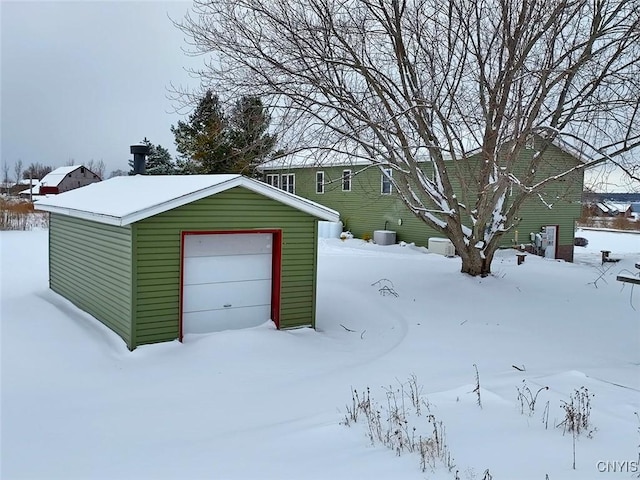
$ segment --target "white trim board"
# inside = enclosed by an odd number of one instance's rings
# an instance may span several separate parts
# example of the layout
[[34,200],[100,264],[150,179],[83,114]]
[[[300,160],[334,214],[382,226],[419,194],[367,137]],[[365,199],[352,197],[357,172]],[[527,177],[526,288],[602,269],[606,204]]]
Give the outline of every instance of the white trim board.
[[322,205],[289,193],[256,180],[238,175],[231,175],[149,176],[137,175],[126,177],[118,177],[38,200],[35,204],[36,209],[118,226],[125,226],[156,215],[236,187],[242,187],[323,220],[338,222],[339,213]]

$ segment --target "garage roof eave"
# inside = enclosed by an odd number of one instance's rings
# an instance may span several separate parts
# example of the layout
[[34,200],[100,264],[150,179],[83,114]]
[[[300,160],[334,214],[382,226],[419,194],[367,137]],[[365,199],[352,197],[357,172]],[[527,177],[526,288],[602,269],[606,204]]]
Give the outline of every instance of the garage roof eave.
[[[339,213],[322,205],[279,189],[257,180],[237,175],[208,175],[200,177],[194,189],[182,188],[177,195],[168,195],[153,202],[142,203],[138,202],[131,202],[128,209],[116,209],[104,208],[101,202],[92,209],[82,209],[83,203],[75,199],[67,199],[65,192],[52,198],[43,199],[36,202],[36,209],[117,226],[126,226],[131,224],[207,197],[212,196],[235,187],[242,187],[308,214],[322,220],[339,222]],[[127,190],[115,188],[108,188],[110,180],[92,185],[100,185],[99,198],[107,198],[111,195],[130,196],[139,196],[139,192],[134,187]],[[123,181],[130,182],[139,182],[133,177],[128,177]],[[70,196],[77,192],[82,189],[69,191]],[[91,191],[85,190],[87,196]],[[147,177],[144,182],[150,182]]]
[[35,203],[35,210],[51,213],[55,213],[77,218],[94,221],[100,223],[117,226],[126,226],[122,218],[114,216],[91,212],[83,211],[82,210]]

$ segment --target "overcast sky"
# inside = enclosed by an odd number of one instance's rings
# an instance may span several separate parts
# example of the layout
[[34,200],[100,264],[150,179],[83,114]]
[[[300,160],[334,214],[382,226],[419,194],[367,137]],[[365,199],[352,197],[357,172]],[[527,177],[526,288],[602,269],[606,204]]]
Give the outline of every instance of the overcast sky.
[[170,18],[180,20],[190,6],[190,2],[180,1],[167,2],[153,1],[122,2],[118,1],[37,2],[1,0],[0,5],[1,29],[1,160],[12,166],[20,158],[25,166],[34,161],[58,168],[73,159],[76,164],[102,160],[107,164],[106,172],[128,168],[129,146],[147,137],[151,142],[167,147],[174,155],[175,149],[170,127],[186,115],[173,113],[175,106],[167,95],[171,83],[194,86],[198,83],[187,75],[185,67],[198,65],[202,60],[188,57],[180,49],[186,45],[183,34],[172,25]]
[[[0,132],[1,162],[10,165],[12,178],[14,162],[21,159],[25,167],[34,161],[56,168],[72,160],[77,164],[104,160],[107,174],[116,169],[128,170],[129,146],[146,137],[155,144],[161,144],[175,156],[174,138],[169,128],[189,112],[175,113],[175,105],[169,98],[170,84],[194,87],[199,84],[184,69],[202,65],[203,58],[188,57],[182,50],[186,45],[183,34],[173,26],[171,19],[180,20],[192,4],[188,1],[112,1],[40,2],[0,0],[1,46],[1,128]],[[617,175],[600,176],[597,169],[587,175],[601,190],[627,191],[634,190]]]

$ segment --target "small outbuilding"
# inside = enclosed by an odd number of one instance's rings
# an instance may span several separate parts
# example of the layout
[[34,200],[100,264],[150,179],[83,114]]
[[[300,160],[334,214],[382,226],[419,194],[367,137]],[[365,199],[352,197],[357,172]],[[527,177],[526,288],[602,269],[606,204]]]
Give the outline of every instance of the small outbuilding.
[[85,186],[102,180],[98,175],[82,165],[72,165],[57,168],[49,173],[33,186],[33,191],[29,188],[20,192],[20,196],[58,194]]
[[50,288],[99,320],[122,337],[130,349],[145,344],[182,339],[184,335],[259,325],[271,319],[279,329],[315,325],[318,220],[338,221],[339,214],[329,208],[258,181],[238,175],[153,176],[137,175],[112,179],[36,201],[36,209],[50,212],[49,249],[49,280]]

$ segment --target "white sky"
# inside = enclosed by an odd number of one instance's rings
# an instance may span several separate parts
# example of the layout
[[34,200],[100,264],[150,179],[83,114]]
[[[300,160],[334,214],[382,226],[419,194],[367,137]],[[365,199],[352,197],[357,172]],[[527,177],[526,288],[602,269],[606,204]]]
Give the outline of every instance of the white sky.
[[[129,146],[146,137],[155,144],[161,144],[175,156],[175,145],[170,126],[186,116],[174,112],[176,105],[168,98],[170,84],[194,87],[199,84],[184,69],[202,65],[202,58],[187,57],[182,50],[186,45],[183,35],[169,19],[180,20],[191,6],[190,1],[115,1],[37,2],[0,0],[1,49],[0,128],[1,162],[11,166],[10,177],[14,177],[13,164],[21,158],[24,168],[34,161],[57,168],[73,159],[76,164],[104,160],[107,174],[116,169],[128,170]],[[640,188],[622,181],[618,173],[603,175],[601,169],[586,174],[600,191],[634,191]]]
[[0,5],[1,31],[1,160],[11,166],[12,177],[14,161],[21,159],[25,167],[35,161],[54,167],[61,166],[73,158],[76,164],[87,162],[92,159],[105,161],[107,174],[116,169],[128,169],[129,147],[146,137],[155,144],[161,144],[175,154],[174,139],[169,127],[185,116],[174,113],[174,104],[168,97],[170,84],[197,86],[197,81],[189,77],[184,67],[200,65],[201,60],[188,57],[180,49],[186,45],[183,34],[173,26],[169,17],[178,20],[182,18],[192,3],[184,1],[165,2],[155,1],[122,2],[116,1],[40,2],[2,1]]

